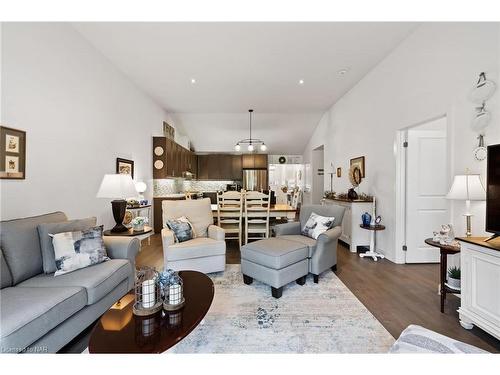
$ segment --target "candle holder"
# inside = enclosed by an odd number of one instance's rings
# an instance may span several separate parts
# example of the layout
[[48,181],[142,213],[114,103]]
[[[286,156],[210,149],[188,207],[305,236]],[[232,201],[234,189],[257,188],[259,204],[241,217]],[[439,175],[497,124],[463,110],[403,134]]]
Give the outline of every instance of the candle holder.
[[163,309],[167,311],[174,311],[184,307],[185,301],[183,294],[183,281],[177,273],[173,273],[163,284]]
[[135,302],[133,308],[133,314],[140,316],[145,316],[154,314],[162,309],[162,304],[161,291],[158,272],[154,268],[148,267],[142,267],[136,271],[135,286]]

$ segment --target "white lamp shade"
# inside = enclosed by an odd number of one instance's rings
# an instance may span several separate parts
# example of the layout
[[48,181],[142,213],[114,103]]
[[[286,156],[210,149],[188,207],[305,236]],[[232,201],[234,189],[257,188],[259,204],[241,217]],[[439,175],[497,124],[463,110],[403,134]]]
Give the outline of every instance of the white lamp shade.
[[147,186],[146,183],[142,182],[137,182],[135,185],[137,192],[141,194],[145,192],[147,190]]
[[452,186],[449,192],[446,197],[447,199],[458,200],[467,200],[482,201],[486,199],[486,194],[479,175],[475,174],[473,175],[459,175],[455,176]]
[[120,174],[106,174],[103,178],[97,194],[97,198],[121,199],[131,197],[137,197],[137,192],[134,183],[130,175]]

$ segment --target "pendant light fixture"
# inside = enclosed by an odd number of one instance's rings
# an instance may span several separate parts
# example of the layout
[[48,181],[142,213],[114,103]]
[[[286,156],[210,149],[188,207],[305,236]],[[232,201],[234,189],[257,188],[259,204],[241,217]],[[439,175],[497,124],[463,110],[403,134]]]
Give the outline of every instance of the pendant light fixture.
[[252,152],[256,150],[256,146],[257,147],[261,150],[259,151],[265,152],[267,149],[267,147],[263,141],[259,139],[253,138],[252,137],[252,117],[253,109],[248,109],[249,115],[249,137],[250,138],[241,140],[235,144],[235,151],[240,151],[242,146],[242,145],[247,147],[248,152]]

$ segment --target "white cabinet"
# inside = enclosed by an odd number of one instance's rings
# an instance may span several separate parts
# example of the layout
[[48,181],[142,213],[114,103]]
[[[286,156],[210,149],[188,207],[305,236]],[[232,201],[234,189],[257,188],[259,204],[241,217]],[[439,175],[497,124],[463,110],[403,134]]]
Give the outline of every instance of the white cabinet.
[[499,339],[500,339],[500,248],[496,249],[492,246],[478,240],[471,241],[472,243],[461,240],[461,297],[461,305],[459,309],[460,322],[463,327],[467,329],[471,329],[475,325]]
[[357,246],[368,246],[370,243],[370,231],[360,228],[360,224],[362,223],[361,216],[366,212],[371,213],[373,204],[372,202],[339,200],[323,199],[322,204],[333,204],[341,206],[345,208],[344,216],[341,227],[342,227],[342,233],[339,239],[351,246],[350,247],[350,252],[357,252]]

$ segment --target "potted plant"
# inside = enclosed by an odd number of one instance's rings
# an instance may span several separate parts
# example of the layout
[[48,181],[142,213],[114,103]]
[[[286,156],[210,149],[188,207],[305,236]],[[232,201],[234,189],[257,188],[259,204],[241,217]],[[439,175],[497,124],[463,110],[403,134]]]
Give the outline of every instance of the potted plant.
[[448,269],[448,284],[451,288],[460,289],[461,285],[461,280],[460,282],[461,274],[461,269],[455,266]]
[[135,232],[139,232],[144,231],[144,225],[147,224],[148,220],[146,217],[142,217],[138,216],[139,217],[136,217],[131,221],[134,233]]

